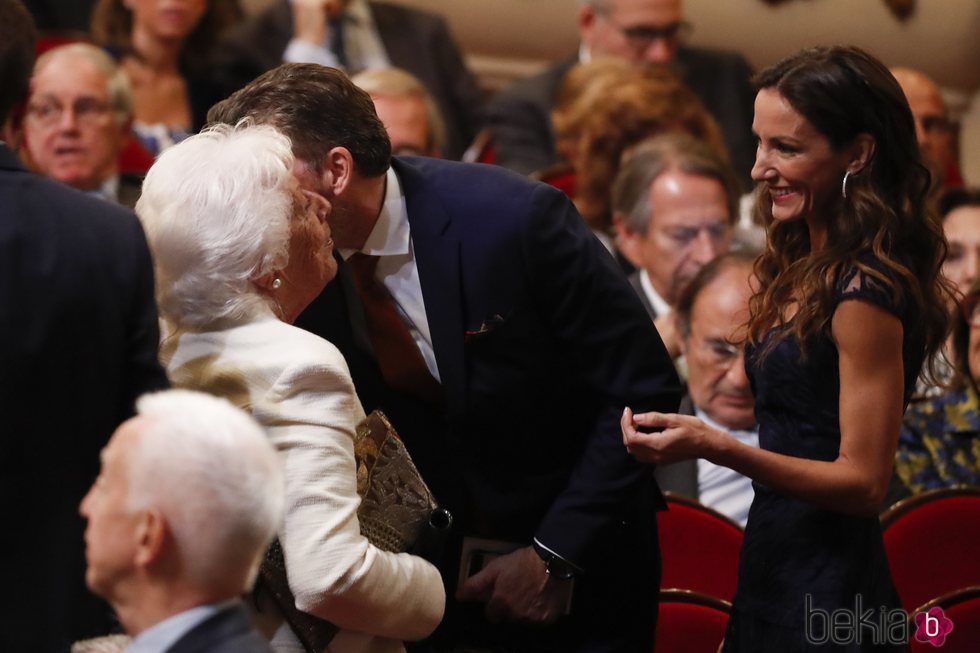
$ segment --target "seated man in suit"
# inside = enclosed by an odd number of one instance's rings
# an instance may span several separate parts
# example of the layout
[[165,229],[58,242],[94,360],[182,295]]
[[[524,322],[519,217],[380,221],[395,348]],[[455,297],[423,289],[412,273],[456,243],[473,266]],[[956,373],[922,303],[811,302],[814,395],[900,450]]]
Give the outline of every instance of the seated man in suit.
[[739,198],[738,184],[728,164],[709,145],[686,134],[670,133],[648,140],[630,153],[617,176],[612,192],[613,219],[620,251],[638,270],[630,275],[629,280],[657,327],[672,357],[680,356],[680,344],[670,312],[684,287],[704,265],[730,249]]
[[405,71],[395,68],[364,71],[352,77],[354,83],[370,95],[378,115],[385,127],[391,142],[392,155],[421,155],[441,158],[445,144],[445,124],[433,99],[418,79]]
[[[287,63],[262,76],[211,109],[210,121],[237,124],[243,117],[274,125],[291,139],[297,160],[294,171],[303,189],[324,196],[334,208],[328,220],[338,253],[344,258],[337,275],[295,323],[327,339],[343,353],[365,410],[385,410],[435,495],[454,516],[453,529],[437,562],[449,595],[444,622],[420,651],[631,652],[651,650],[659,580],[657,537],[652,511],[664,505],[651,476],[624,448],[617,423],[626,405],[676,406],[680,398],[677,376],[652,324],[615,263],[562,192],[491,166],[464,164],[423,157],[390,157],[390,143],[369,96],[334,68]],[[480,553],[463,558],[464,538]]]
[[130,134],[133,104],[131,88],[126,75],[106,52],[90,44],[78,43],[57,47],[43,54],[35,63],[31,93],[23,125],[28,163],[38,172],[82,191],[133,208],[139,196],[141,180],[137,177],[119,174],[119,156]]
[[[744,326],[748,319],[753,257],[733,253],[718,257],[701,269],[681,294],[673,313],[688,368],[688,393],[681,402],[680,413],[697,416],[714,427],[727,432],[744,443],[758,447],[758,435],[754,412],[754,400],[744,366]],[[744,526],[754,494],[750,479],[731,470],[702,459],[696,459],[659,467],[654,471],[661,488],[695,499],[717,510]]]
[[917,139],[922,157],[933,176],[933,192],[937,196],[948,187],[959,187],[964,184],[956,161],[954,131],[946,104],[939,87],[930,77],[915,69],[898,67],[890,70],[902,88],[915,120]]
[[487,123],[492,131],[497,163],[526,174],[558,163],[551,114],[562,78],[577,63],[601,56],[622,58],[639,65],[667,66],[698,96],[720,126],[734,166],[745,189],[752,187],[749,174],[755,158],[755,140],[751,132],[755,93],[749,83],[751,69],[739,54],[684,46],[683,37],[689,26],[683,19],[682,0],[583,0],[578,19],[581,46],[577,54],[553,65],[538,75],[519,81],[503,91],[487,107]]
[[419,79],[433,97],[445,121],[446,131],[445,156],[457,160],[473,140],[482,122],[482,96],[475,79],[466,66],[445,22],[440,16],[413,8],[372,0],[275,0],[266,10],[247,20],[224,40],[215,61],[219,78],[229,92],[236,90],[263,72],[285,62],[316,63],[341,69],[351,74],[394,66],[404,69]]
[[222,399],[186,390],[173,390],[142,396],[137,403],[137,415],[121,425],[103,450],[101,471],[79,508],[88,523],[85,533],[88,587],[111,602],[125,630],[135,638],[129,650],[168,653],[272,653],[267,643],[253,630],[239,596],[251,588],[261,558],[280,524],[285,500],[283,475],[278,457],[260,426],[249,415]]

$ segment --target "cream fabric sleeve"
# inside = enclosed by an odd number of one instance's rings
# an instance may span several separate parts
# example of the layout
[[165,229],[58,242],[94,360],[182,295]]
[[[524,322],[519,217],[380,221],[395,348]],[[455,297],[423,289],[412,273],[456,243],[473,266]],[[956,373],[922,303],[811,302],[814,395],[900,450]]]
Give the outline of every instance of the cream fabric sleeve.
[[303,360],[318,362],[288,367],[276,379],[263,398],[254,398],[253,414],[266,428],[284,464],[287,496],[286,513],[280,536],[286,562],[289,583],[299,609],[328,620],[341,628],[402,640],[419,640],[430,634],[441,620],[445,604],[445,593],[438,570],[425,560],[405,553],[395,554],[379,550],[361,535],[356,512],[360,501],[356,488],[353,436],[356,425],[364,416],[346,364],[338,350],[324,340],[320,351],[304,351]]

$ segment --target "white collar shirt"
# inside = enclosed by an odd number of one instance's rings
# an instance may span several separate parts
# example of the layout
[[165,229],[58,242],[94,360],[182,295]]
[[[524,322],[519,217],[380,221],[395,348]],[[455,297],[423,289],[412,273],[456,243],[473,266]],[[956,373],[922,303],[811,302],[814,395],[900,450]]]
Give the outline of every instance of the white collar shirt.
[[[744,527],[747,521],[749,511],[754,495],[751,479],[723,466],[717,465],[705,459],[697,459],[698,490],[700,502],[726,515]],[[710,427],[726,433],[742,443],[754,447],[759,447],[758,427],[748,430],[736,430],[730,429],[714,421],[700,407],[695,407],[695,415]]]
[[647,298],[654,309],[658,318],[665,316],[672,312],[672,307],[659,294],[653,286],[649,276],[645,269],[641,269],[639,274],[641,286]]
[[234,599],[222,602],[199,606],[172,616],[145,630],[135,637],[126,649],[124,653],[163,653],[169,649],[182,637],[194,628],[222,610],[234,606],[238,601]]
[[[436,380],[441,381],[435,358],[412,241],[406,201],[397,176],[393,169],[389,167],[386,177],[386,185],[384,201],[377,221],[360,252],[364,254],[379,256],[375,275],[383,284],[394,300],[400,315],[404,321],[430,372]],[[344,248],[340,254],[346,260],[356,251]]]

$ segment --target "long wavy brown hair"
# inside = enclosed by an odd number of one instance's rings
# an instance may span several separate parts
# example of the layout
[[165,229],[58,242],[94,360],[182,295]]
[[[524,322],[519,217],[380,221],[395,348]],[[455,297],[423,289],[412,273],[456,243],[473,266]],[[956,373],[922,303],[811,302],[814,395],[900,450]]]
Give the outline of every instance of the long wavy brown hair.
[[[756,88],[775,90],[828,140],[835,152],[850,146],[859,134],[870,134],[876,143],[873,155],[863,170],[849,179],[846,199],[842,198],[837,211],[827,217],[826,247],[812,253],[806,221],[773,222],[771,201],[764,185],[758,188],[756,206],[767,229],[767,247],[755,266],[760,288],[751,300],[750,340],[761,347],[760,361],[784,338],[794,336],[805,356],[809,338],[829,331],[834,308],[832,291],[844,267],[856,266],[869,281],[886,290],[896,306],[906,306],[917,319],[912,328],[925,347],[924,356],[929,359],[940,350],[949,330],[948,304],[952,287],[940,272],[947,248],[939,218],[926,202],[931,175],[920,159],[912,114],[901,88],[883,64],[857,47],[822,47],[803,50],[758,73],[754,80]],[[872,255],[886,270],[869,266],[863,258]],[[788,306],[798,307],[794,315],[787,317]],[[936,378],[930,361],[926,376]],[[769,339],[763,338],[772,327],[778,327]]]
[[[182,51],[181,64],[187,68],[195,69],[206,65],[209,55],[225,31],[242,19],[242,11],[235,0],[208,0],[206,9],[199,22],[188,36]],[[117,55],[133,53],[131,40],[133,25],[132,13],[125,5],[123,0],[97,0],[93,10],[90,27],[94,41]]]

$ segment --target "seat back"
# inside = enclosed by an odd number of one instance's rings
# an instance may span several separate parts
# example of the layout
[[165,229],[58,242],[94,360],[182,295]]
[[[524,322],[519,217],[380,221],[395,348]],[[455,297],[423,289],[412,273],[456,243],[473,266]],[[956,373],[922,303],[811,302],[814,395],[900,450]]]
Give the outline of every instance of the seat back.
[[663,572],[660,588],[692,590],[728,601],[734,596],[737,581],[739,557],[744,533],[742,528],[736,523],[720,513],[691,499],[672,494],[666,493],[668,510],[657,514]]
[[980,586],[980,487],[960,486],[931,491],[905,499],[886,511],[881,518],[885,548],[894,581],[904,608],[911,611],[937,597],[970,586]]
[[550,185],[560,190],[570,198],[574,198],[577,191],[577,176],[575,171],[571,164],[566,162],[562,162],[547,168],[533,172],[529,176],[530,178]]
[[[912,653],[935,653],[937,649],[944,653],[975,653],[980,650],[980,586],[966,588],[940,597],[923,606],[910,615],[910,647]],[[917,628],[928,628],[927,634],[936,634],[942,626],[941,618],[951,620],[953,628],[942,640],[937,640],[933,643],[916,638]],[[935,607],[942,608],[942,615],[936,615],[931,625],[916,626],[916,614],[921,612],[928,613]]]
[[660,594],[660,605],[655,638],[655,651],[671,653],[716,653],[725,635],[731,604],[718,598],[687,590],[662,590]]

